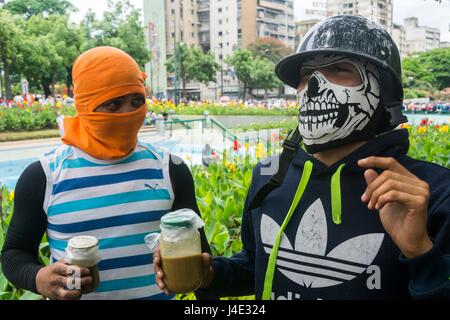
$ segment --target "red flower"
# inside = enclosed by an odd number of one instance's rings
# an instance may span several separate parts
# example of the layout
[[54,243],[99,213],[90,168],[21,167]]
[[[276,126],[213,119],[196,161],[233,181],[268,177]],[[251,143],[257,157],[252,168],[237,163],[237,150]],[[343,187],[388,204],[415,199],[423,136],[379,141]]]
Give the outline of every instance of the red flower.
[[427,125],[428,124],[428,120],[429,119],[426,118],[422,119],[420,125],[423,126]]

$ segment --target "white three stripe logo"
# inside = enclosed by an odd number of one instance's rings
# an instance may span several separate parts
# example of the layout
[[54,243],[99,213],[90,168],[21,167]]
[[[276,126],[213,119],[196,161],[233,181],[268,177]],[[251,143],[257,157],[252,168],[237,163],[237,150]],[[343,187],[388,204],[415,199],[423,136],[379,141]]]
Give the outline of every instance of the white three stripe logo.
[[[375,258],[381,246],[384,237],[384,233],[375,233],[358,236],[343,242],[326,254],[327,240],[327,225],[325,213],[321,200],[317,199],[307,210],[302,218],[297,231],[294,249],[286,235],[283,233],[278,254],[277,265],[278,270],[288,278],[301,286],[312,288],[317,288],[334,286],[353,279],[365,271]],[[266,254],[270,253],[280,226],[271,218],[263,213],[261,221],[261,233],[262,241]]]

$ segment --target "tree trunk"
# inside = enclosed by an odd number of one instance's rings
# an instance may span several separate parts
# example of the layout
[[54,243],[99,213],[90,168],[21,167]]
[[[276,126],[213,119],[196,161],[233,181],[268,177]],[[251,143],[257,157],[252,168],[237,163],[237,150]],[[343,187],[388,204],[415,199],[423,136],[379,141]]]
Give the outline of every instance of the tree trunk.
[[71,66],[67,68],[66,67],[67,75],[66,81],[67,91],[67,95],[71,97],[73,93],[72,92],[72,85],[73,81],[72,76],[72,66]]
[[185,76],[183,76],[183,81],[182,79],[183,85],[182,98],[185,99],[186,95],[186,82],[187,80]]
[[247,83],[245,82],[244,81],[243,95],[243,99],[244,103],[246,99],[247,86]]
[[54,95],[55,93],[55,80],[54,82],[55,77],[56,76],[52,75],[51,86],[51,90]]
[[10,72],[10,68],[9,64],[7,60],[6,53],[6,48],[2,48],[1,55],[4,71],[5,92],[5,94],[6,100],[10,100],[13,98],[11,88]]
[[52,92],[50,88],[51,82],[52,81],[45,80],[41,80],[41,84],[44,91],[44,94],[46,98],[52,95]]

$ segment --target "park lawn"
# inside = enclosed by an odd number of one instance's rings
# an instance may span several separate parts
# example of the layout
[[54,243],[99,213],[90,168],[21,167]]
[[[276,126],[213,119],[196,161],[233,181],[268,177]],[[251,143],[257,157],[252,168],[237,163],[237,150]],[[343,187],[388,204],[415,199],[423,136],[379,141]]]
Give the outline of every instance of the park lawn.
[[46,130],[26,131],[18,131],[0,132],[0,142],[14,141],[25,140],[35,139],[52,138],[59,137],[59,130],[57,129],[44,129]]

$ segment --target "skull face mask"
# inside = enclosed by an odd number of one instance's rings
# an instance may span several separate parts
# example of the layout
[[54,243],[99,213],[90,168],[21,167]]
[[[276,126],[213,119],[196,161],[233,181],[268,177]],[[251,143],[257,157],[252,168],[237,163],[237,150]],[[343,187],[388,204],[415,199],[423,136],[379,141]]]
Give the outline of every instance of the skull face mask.
[[[375,134],[375,116],[380,100],[379,72],[376,67],[369,63],[355,58],[339,55],[318,55],[307,61],[302,66],[302,72],[309,69],[313,71],[310,76],[307,85],[298,93],[299,107],[299,130],[308,152],[313,153],[330,149],[350,142],[363,140]],[[361,81],[357,86],[341,86],[335,77],[332,83],[319,69],[329,67],[338,63],[349,63],[358,71]]]

